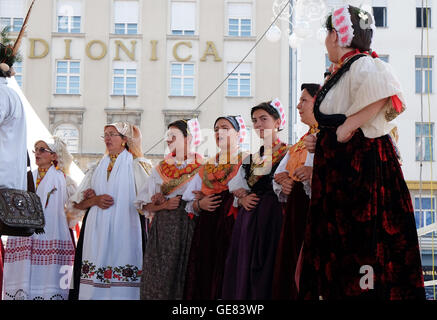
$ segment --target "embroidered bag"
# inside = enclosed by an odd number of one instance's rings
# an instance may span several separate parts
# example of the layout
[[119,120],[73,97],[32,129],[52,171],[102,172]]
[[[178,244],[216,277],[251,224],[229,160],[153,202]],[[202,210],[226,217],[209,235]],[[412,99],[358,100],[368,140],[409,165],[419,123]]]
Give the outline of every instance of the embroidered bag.
[[[32,172],[28,170],[28,191],[5,188],[0,188],[0,235],[17,236],[30,236],[34,233],[44,233],[45,220],[40,198],[35,192],[33,180]],[[30,166],[29,155],[28,158],[28,166]]]

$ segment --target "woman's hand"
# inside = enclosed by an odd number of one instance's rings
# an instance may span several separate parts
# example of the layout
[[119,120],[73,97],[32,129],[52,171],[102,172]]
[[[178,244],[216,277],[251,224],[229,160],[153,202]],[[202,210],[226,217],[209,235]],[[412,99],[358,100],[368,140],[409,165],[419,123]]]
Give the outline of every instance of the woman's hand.
[[274,178],[275,182],[282,185],[283,182],[291,178],[289,178],[289,173],[287,172],[282,172],[280,173],[275,175]]
[[294,184],[295,183],[293,179],[289,178],[288,179],[283,181],[281,184],[282,190],[281,192],[286,195],[289,195],[291,192],[293,188]]
[[203,198],[204,196],[205,198],[205,194],[202,193],[204,192],[198,191],[192,191],[192,192],[195,196],[195,200],[199,200]]
[[353,136],[355,134],[356,130],[350,130],[349,127],[343,124],[344,125],[339,126],[336,131],[337,137],[337,141],[341,143],[345,143],[349,141]]
[[257,206],[259,199],[256,194],[252,193],[250,194],[249,194],[239,200],[240,204],[248,211],[250,211],[254,209]]
[[244,197],[248,194],[247,190],[243,188],[240,188],[232,192],[234,196],[238,198],[242,198]]
[[222,201],[220,196],[218,195],[210,195],[204,197],[200,200],[198,202],[199,207],[200,205],[200,209],[211,212],[215,210],[215,209],[219,207]]
[[305,146],[310,153],[315,153],[317,137],[315,135],[311,134],[304,138],[304,142]]
[[104,195],[96,196],[94,198],[94,205],[96,205],[100,208],[103,209],[107,209],[110,207],[114,204],[114,201],[112,197],[106,194],[102,194]]
[[172,198],[171,198],[166,201],[165,205],[165,209],[170,210],[174,210],[178,208],[180,203],[181,197],[182,196],[177,196]]
[[90,188],[90,189],[85,190],[83,193],[83,199],[86,200],[92,198],[96,196],[96,194],[94,190]]
[[312,167],[307,166],[303,166],[303,167],[298,168],[294,171],[293,176],[294,177],[300,181],[304,181],[311,180],[312,176]]
[[155,206],[163,204],[166,200],[166,199],[163,195],[162,193],[158,193],[154,195],[153,195],[151,199],[151,201]]

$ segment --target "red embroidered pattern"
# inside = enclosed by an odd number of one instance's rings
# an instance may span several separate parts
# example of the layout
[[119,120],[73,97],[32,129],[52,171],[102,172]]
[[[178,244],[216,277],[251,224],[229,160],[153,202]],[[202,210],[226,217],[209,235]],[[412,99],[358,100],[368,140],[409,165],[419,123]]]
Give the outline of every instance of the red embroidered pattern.
[[31,238],[9,238],[7,241],[4,260],[5,263],[12,263],[25,260],[31,260],[31,264],[36,265],[48,265],[52,264],[65,265],[73,265],[75,250],[72,241],[54,240],[38,240]]

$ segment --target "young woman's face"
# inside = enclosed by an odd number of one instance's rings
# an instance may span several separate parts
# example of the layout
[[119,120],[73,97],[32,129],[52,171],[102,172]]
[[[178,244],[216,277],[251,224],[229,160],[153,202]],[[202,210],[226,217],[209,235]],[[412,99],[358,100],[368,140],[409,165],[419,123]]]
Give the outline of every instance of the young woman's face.
[[48,146],[45,142],[41,141],[40,141],[35,144],[35,158],[36,164],[39,168],[43,169],[47,169],[48,168],[52,165],[52,161],[56,160],[58,158],[57,157],[56,153],[50,151],[49,147]]
[[214,129],[215,134],[216,144],[221,150],[231,150],[238,144],[238,140],[239,134],[228,120],[224,119],[219,119],[216,123]]
[[125,148],[126,147],[122,144],[127,142],[127,138],[122,136],[117,130],[115,127],[111,126],[107,126],[104,130],[104,141],[109,154],[114,154],[121,153]]
[[330,32],[329,30],[325,39],[325,46],[327,50],[329,60],[334,63],[338,63],[338,47],[339,49],[338,42],[338,35],[336,31],[335,30],[331,30]]
[[166,141],[169,148],[170,153],[178,153],[182,152],[183,155],[186,149],[187,150],[188,150],[189,144],[188,137],[184,136],[182,131],[176,127],[171,126],[173,127],[168,128]]
[[313,110],[314,106],[314,98],[310,95],[306,89],[302,90],[302,91],[298,106],[297,107],[301,120],[301,122],[306,124],[310,126],[316,123]]
[[272,136],[276,129],[278,129],[280,124],[280,119],[276,119],[266,111],[262,109],[257,109],[252,115],[252,119],[253,127],[258,135],[262,139]]

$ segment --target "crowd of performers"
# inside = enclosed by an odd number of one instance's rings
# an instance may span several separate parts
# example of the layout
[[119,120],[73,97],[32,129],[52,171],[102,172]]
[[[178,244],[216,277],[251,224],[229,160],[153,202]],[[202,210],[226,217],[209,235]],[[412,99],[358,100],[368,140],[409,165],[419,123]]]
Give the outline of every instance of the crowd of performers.
[[[104,126],[105,155],[89,169],[80,185],[76,186],[69,177],[69,168],[72,158],[61,139],[36,142],[34,152],[38,169],[33,172],[36,190],[42,201],[46,220],[45,233],[26,237],[8,237],[2,257],[3,299],[134,299],[155,300],[362,299],[425,299],[421,260],[411,198],[402,173],[394,139],[389,134],[393,127],[390,122],[406,108],[399,82],[388,65],[370,50],[373,28],[362,28],[363,20],[372,26],[372,16],[360,9],[347,5],[335,11],[326,21],[327,34],[326,47],[334,68],[322,84],[302,83],[298,109],[302,123],[308,126],[308,132],[292,147],[281,141],[278,134],[285,126],[285,111],[279,100],[263,102],[251,108],[251,122],[262,143],[260,149],[251,154],[241,152],[241,143],[247,133],[245,122],[240,116],[226,115],[203,127],[213,126],[218,153],[209,160],[194,151],[199,142],[200,123],[196,119],[178,120],[168,125],[167,138],[169,153],[155,168],[142,155],[140,129],[127,122],[118,122]],[[0,185],[25,190],[25,180],[19,172],[26,171],[25,150],[12,154],[9,150],[25,144],[25,118],[19,97],[5,85],[12,70],[6,69],[0,78],[0,148],[5,157],[0,158]],[[82,221],[79,239],[76,245],[69,230]],[[61,286],[67,274],[71,275],[71,286]],[[362,274],[363,267],[370,267],[370,274]]]

